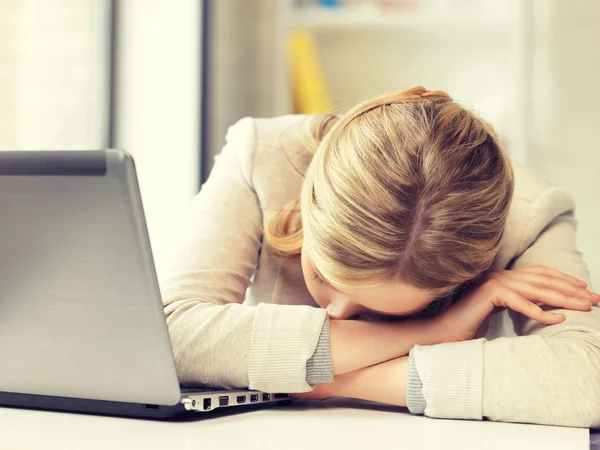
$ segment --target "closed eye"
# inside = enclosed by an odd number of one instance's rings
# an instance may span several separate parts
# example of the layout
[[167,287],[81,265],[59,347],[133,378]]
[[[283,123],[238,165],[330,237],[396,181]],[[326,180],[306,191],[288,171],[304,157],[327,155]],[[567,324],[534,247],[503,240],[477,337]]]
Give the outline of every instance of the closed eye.
[[321,278],[317,272],[313,272],[312,279],[315,281],[319,284],[326,287],[332,287],[326,281]]

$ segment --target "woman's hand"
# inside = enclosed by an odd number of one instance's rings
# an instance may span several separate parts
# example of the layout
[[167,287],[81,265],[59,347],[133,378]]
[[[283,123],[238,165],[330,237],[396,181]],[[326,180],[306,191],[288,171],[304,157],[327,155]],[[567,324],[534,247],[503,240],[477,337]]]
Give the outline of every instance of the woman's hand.
[[565,320],[565,315],[543,310],[536,302],[558,308],[585,311],[589,310],[600,301],[600,296],[585,290],[588,283],[545,266],[537,266],[511,270],[493,270],[481,285],[463,297],[446,311],[434,319],[439,332],[449,341],[462,341],[471,339],[480,333],[482,327],[486,327],[490,314],[497,308],[509,308],[539,322],[549,325],[557,324]]

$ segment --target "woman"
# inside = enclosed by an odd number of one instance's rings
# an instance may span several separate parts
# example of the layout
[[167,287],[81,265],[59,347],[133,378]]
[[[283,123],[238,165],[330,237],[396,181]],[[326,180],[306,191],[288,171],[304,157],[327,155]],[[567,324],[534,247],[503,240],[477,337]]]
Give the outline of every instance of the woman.
[[[269,392],[290,392],[301,398],[352,397],[406,406],[414,413],[436,417],[526,422],[584,427],[600,426],[600,297],[586,289],[590,276],[576,245],[572,197],[523,168],[512,166],[489,125],[451,100],[448,94],[419,87],[361,104],[340,118],[291,116],[269,119],[243,119],[229,130],[226,144],[206,184],[192,203],[189,236],[162,291],[178,373],[182,382],[229,387],[248,387]],[[485,340],[487,324],[492,314],[508,306],[512,325],[502,331],[509,337]]]

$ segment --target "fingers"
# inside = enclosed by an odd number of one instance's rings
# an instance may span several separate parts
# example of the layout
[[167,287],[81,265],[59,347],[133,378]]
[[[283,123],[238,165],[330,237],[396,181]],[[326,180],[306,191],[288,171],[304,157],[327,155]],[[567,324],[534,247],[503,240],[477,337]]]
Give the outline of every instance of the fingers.
[[[584,306],[588,299],[592,305],[596,305],[600,303],[600,295],[589,291],[585,289],[586,284],[582,281],[558,271],[544,266],[538,266],[536,267],[530,267],[514,270],[506,270],[493,272],[492,276],[506,283],[507,278],[519,280],[534,284],[537,286],[557,291],[569,297],[573,297],[582,298]],[[528,296],[527,294],[521,292],[521,295]]]
[[589,291],[579,285],[574,284],[561,278],[551,277],[532,272],[527,272],[519,270],[512,270],[510,271],[504,271],[503,275],[511,278],[516,279],[537,285],[537,286],[556,290],[568,295],[594,300],[600,296]]
[[509,288],[504,288],[499,294],[496,300],[503,304],[496,306],[505,306],[532,319],[548,325],[558,324],[565,320],[564,314],[549,312],[551,311],[543,311],[539,306],[524,298]]
[[506,276],[500,280],[503,285],[508,288],[515,291],[520,296],[525,298],[530,302],[535,300],[554,307],[575,310],[586,311],[590,310],[593,304],[593,299],[586,294],[579,294],[578,296],[570,295],[574,292],[577,293],[579,289],[573,288],[567,282],[568,288],[558,283],[551,288],[540,287],[540,285],[521,279]]
[[490,275],[490,282],[493,283],[494,297],[493,303],[497,306],[508,307],[532,319],[548,325],[560,323],[566,319],[564,314],[542,310],[534,301],[558,308],[585,311],[590,310],[593,305],[600,304],[600,295],[585,290],[588,283],[554,269],[543,266],[534,266],[510,271],[504,270],[493,271]]
[[581,287],[586,287],[587,283],[584,281],[572,276],[551,268],[544,266],[534,266],[530,267],[526,267],[518,269],[518,271],[534,273],[564,280],[576,286]]
[[578,287],[562,279],[544,276],[536,273],[521,272],[520,270],[514,271],[505,271],[501,274],[498,273],[491,275],[506,285],[517,290],[519,294],[531,300],[536,299],[545,303],[572,309],[583,310],[589,310],[592,305],[597,305],[600,301],[600,297],[596,294],[592,293],[581,287]]

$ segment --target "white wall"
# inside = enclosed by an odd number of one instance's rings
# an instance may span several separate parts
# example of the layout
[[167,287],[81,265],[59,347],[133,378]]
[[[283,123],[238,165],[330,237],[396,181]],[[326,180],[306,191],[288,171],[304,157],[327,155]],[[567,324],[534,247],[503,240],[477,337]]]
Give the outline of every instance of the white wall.
[[600,147],[598,136],[600,90],[596,84],[600,68],[600,52],[597,43],[600,38],[600,30],[597,25],[600,20],[600,3],[595,0],[578,0],[574,2],[564,2],[560,0],[535,0],[533,4],[537,25],[533,33],[532,52],[533,57],[531,86],[534,90],[532,109],[532,142],[527,161],[553,182],[565,188],[574,196],[576,203],[576,213],[579,223],[577,241],[591,272],[594,287],[600,290],[600,245],[597,240],[600,227]]
[[50,2],[37,0],[0,0],[0,149],[31,149],[48,150],[97,149],[106,146],[108,109],[108,66],[109,0],[54,0]]
[[149,231],[159,279],[164,276],[177,250],[189,203],[198,186],[200,65],[200,0],[120,0],[118,12],[116,132],[115,144],[132,154],[136,162]]

